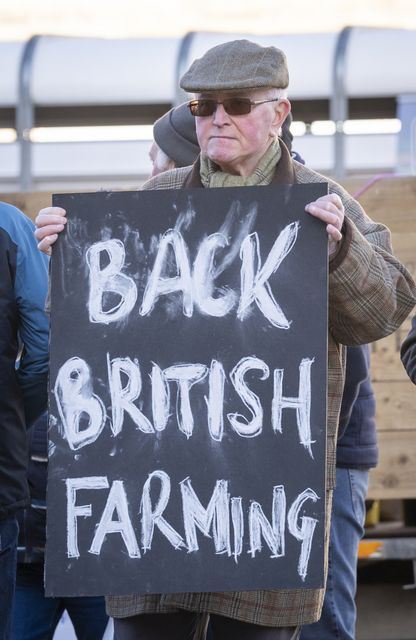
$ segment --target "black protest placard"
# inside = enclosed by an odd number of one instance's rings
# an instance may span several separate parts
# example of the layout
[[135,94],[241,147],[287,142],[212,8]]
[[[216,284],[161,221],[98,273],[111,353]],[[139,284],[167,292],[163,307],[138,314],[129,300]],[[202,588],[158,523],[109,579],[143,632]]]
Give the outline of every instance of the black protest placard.
[[324,224],[304,212],[305,204],[326,193],[327,184],[82,194],[54,196],[54,205],[65,207],[69,220],[54,249],[51,275],[50,446],[46,572],[47,595],[155,593],[315,587],[323,585],[327,352],[327,237]]

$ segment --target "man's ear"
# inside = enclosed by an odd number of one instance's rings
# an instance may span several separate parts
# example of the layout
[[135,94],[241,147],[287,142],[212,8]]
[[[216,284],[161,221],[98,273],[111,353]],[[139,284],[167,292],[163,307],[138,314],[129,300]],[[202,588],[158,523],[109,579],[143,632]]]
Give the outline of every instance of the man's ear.
[[286,118],[291,110],[291,106],[290,101],[286,98],[282,98],[275,104],[275,117],[272,125],[274,129],[274,133],[277,135],[281,128]]

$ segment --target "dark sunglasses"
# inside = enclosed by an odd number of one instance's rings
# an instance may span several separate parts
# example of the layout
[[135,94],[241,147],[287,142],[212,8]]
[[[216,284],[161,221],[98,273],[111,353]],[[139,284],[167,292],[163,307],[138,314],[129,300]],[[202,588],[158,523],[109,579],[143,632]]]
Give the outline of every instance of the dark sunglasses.
[[233,116],[239,116],[249,114],[253,107],[266,103],[280,100],[280,98],[269,99],[258,101],[253,101],[248,98],[238,97],[233,98],[228,98],[222,101],[218,101],[213,99],[201,99],[191,100],[188,104],[190,111],[193,116],[202,117],[212,116],[215,112],[219,104],[222,104],[227,114]]

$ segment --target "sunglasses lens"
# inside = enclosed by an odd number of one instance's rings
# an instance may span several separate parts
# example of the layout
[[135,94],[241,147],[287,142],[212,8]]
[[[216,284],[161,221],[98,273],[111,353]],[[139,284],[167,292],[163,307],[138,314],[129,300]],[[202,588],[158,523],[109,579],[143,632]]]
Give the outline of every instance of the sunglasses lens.
[[223,105],[226,112],[230,115],[236,116],[249,114],[251,110],[251,102],[249,98],[230,98],[223,101]]
[[221,102],[218,102],[213,99],[205,99],[193,100],[189,102],[189,106],[192,116],[205,117],[211,116],[215,113],[218,104],[222,104],[227,114],[234,116],[245,115],[251,112],[252,104],[249,98],[228,98]]
[[203,99],[199,100],[194,100],[189,103],[189,106],[192,116],[205,117],[213,115],[215,111],[217,106],[217,102],[212,99]]

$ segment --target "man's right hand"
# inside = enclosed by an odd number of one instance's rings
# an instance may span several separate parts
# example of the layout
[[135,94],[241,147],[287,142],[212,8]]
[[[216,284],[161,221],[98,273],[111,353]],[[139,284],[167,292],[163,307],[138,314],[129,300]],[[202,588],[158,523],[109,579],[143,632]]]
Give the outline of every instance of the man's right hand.
[[59,234],[64,228],[67,222],[65,210],[59,207],[48,207],[40,210],[35,220],[36,229],[35,232],[35,236],[39,242],[38,243],[38,249],[46,254],[51,255],[52,251],[52,246],[55,242]]

